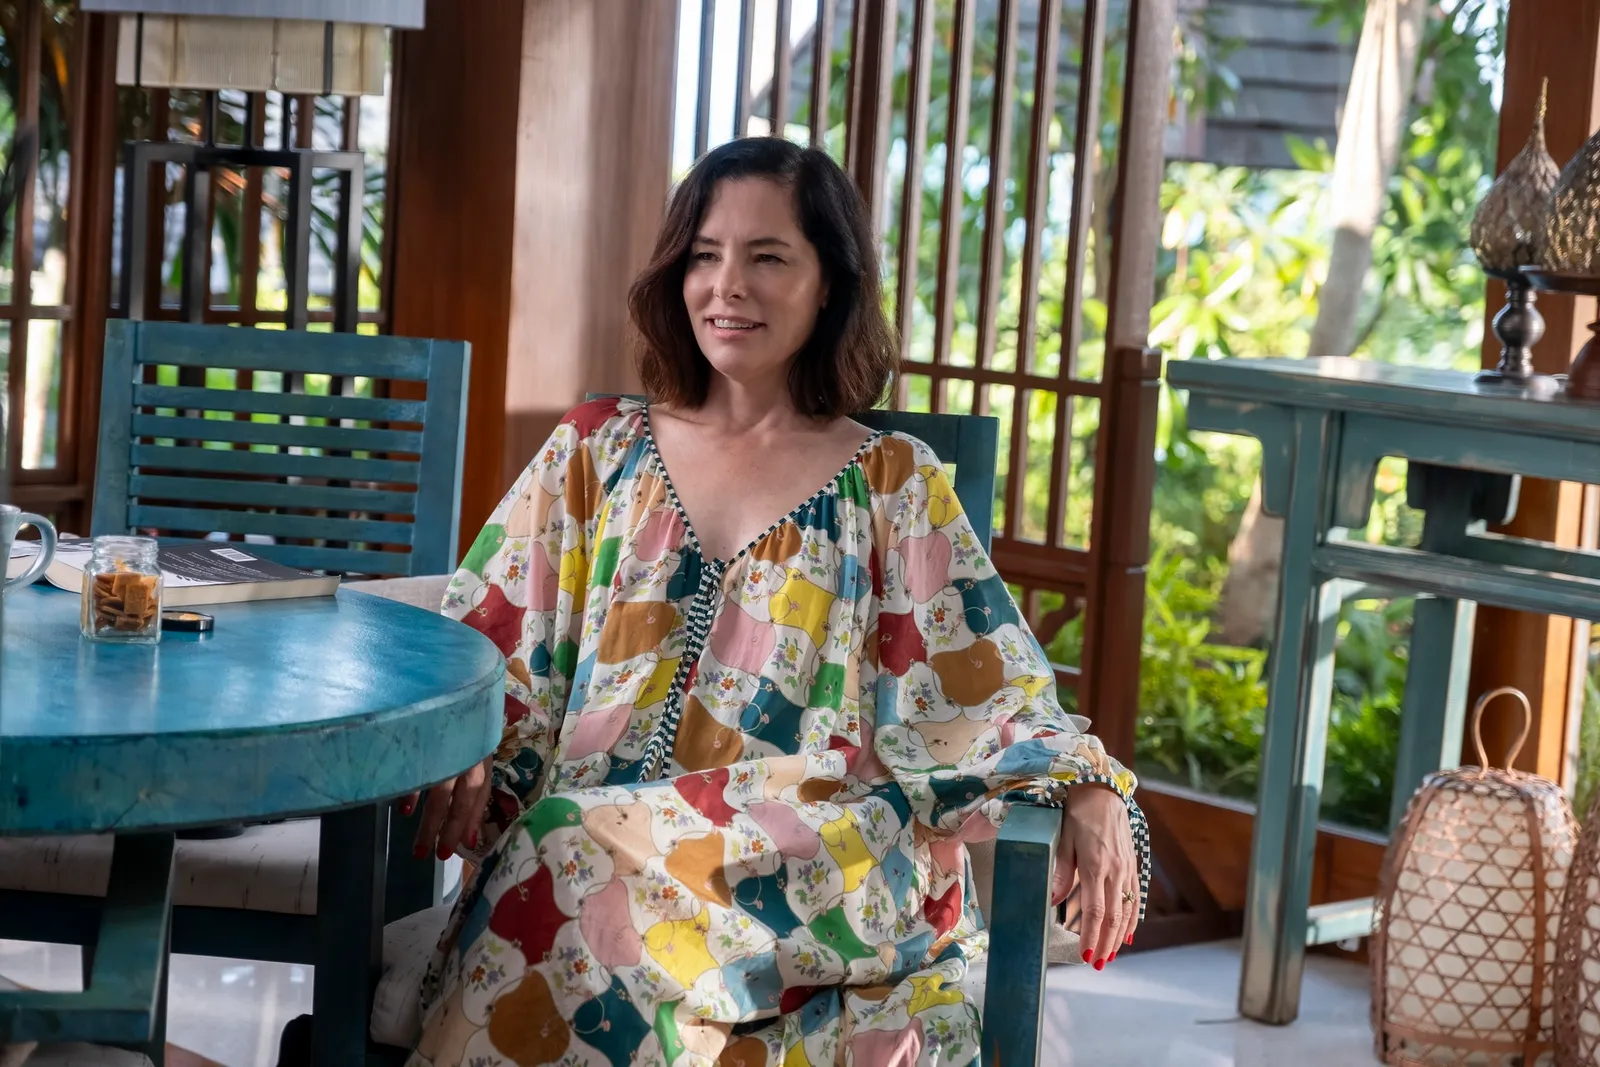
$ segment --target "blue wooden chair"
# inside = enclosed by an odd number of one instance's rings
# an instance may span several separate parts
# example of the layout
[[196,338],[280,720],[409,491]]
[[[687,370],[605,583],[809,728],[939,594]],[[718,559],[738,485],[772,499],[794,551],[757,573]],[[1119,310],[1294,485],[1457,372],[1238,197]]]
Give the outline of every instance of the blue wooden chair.
[[[1037,1064],[1041,1043],[1047,947],[1051,917],[1050,886],[1061,816],[1057,809],[1017,803],[1011,807],[995,841],[992,898],[987,917],[991,938],[982,1027],[982,1063],[998,1065]],[[986,552],[990,549],[999,422],[991,417],[874,410],[855,417],[875,430],[905,432],[927,443],[944,465],[953,466],[954,490]]]
[[[170,536],[228,533],[269,539],[252,545],[261,555],[289,566],[374,576],[437,574],[455,570],[469,357],[466,343],[115,320],[107,324],[98,461],[92,528],[93,535],[154,528]],[[285,376],[311,374],[426,383],[425,401],[208,387],[219,370],[230,383],[236,370]],[[146,383],[146,368],[177,367],[180,377],[204,377],[207,387]]]
[[[371,577],[447,576],[456,567],[469,351],[461,342],[114,320],[107,325],[93,535],[153,530],[172,536],[252,535],[248,551],[290,566]],[[313,819],[251,829],[243,838],[178,841],[170,947],[178,952],[307,964],[315,961],[316,915],[312,899],[320,853],[333,847]],[[0,938],[95,945],[112,845],[108,838],[0,839]],[[391,920],[437,904],[443,895],[443,866],[411,858],[410,841],[421,812],[406,820],[395,811],[390,818],[390,866],[384,915]],[[405,382],[425,399],[327,395],[260,389],[265,378],[308,374]],[[252,371],[255,387],[232,388],[237,371]],[[163,367],[177,367],[179,385],[160,379]]]
[[[992,898],[987,919],[992,935],[982,1028],[982,1059],[985,1064],[1021,1065],[1037,1063],[1041,1042],[1047,948],[1051,918],[1050,885],[1061,818],[1058,809],[1013,803],[995,842]],[[874,430],[906,433],[925,442],[947,467],[953,467],[954,490],[986,552],[990,548],[998,440],[998,421],[992,417],[874,410],[854,417]]]

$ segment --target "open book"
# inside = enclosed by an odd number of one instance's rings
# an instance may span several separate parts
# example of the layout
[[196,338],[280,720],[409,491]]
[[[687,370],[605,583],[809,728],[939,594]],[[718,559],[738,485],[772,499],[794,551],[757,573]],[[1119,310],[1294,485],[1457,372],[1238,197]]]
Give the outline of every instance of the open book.
[[[257,557],[231,542],[161,542],[157,555],[163,575],[163,607],[173,607],[332,595],[341,581],[338,575],[321,575],[291,568]],[[82,573],[92,557],[92,541],[87,538],[61,538],[54,559],[45,572],[45,579],[60,589],[81,593]],[[36,557],[38,542],[17,541],[13,544],[7,566],[8,578],[23,573]]]

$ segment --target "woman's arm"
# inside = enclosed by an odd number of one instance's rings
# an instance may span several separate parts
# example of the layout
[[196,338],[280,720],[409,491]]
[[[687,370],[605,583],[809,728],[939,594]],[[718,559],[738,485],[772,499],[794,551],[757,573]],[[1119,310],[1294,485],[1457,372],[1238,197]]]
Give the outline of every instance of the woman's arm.
[[1063,862],[1072,861],[1083,887],[1086,922],[1097,918],[1096,929],[1083,931],[1085,946],[1094,948],[1128,934],[1141,914],[1148,880],[1148,837],[1144,819],[1133,799],[1135,777],[1060,707],[1052,667],[976,537],[936,456],[922,443],[895,437],[884,442],[913,452],[868,471],[874,490],[877,568],[882,578],[866,657],[876,671],[875,750],[905,793],[915,815],[934,831],[972,836],[970,820],[979,815],[998,826],[1008,800],[1022,798],[1064,808]]
[[596,440],[617,417],[617,400],[590,402],[569,413],[493,512],[450,583],[441,611],[486,634],[507,659],[502,740],[491,758],[463,776],[432,788],[416,843],[419,855],[433,848],[443,857],[463,846],[467,852],[487,849],[531,801],[550,759],[570,690],[587,587],[598,477]]

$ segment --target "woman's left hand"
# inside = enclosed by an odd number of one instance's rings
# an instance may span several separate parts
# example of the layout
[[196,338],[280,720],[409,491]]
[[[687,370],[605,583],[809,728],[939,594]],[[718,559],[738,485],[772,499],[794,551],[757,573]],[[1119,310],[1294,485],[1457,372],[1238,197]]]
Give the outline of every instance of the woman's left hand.
[[[419,859],[433,851],[438,860],[447,860],[463,843],[468,848],[476,848],[480,828],[483,824],[493,783],[493,756],[457,777],[428,788],[422,819],[414,841],[414,856]],[[414,809],[420,794],[413,793],[402,801],[400,813],[408,817]]]
[[1093,961],[1098,971],[1123,947],[1130,943],[1139,918],[1140,870],[1134,851],[1127,806],[1118,794],[1106,786],[1087,783],[1069,787],[1052,884],[1052,902],[1059,903],[1069,894],[1075,873],[1080,886],[1080,941],[1085,962]]

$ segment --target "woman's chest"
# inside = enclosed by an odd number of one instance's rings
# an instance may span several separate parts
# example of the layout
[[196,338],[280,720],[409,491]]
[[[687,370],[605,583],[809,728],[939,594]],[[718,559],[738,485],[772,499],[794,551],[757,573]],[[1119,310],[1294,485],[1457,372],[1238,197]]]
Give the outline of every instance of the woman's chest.
[[681,514],[706,559],[732,561],[828,486],[840,465],[829,456],[821,462],[788,450],[773,450],[719,453],[700,450],[684,453],[682,459],[674,464],[671,482]]

